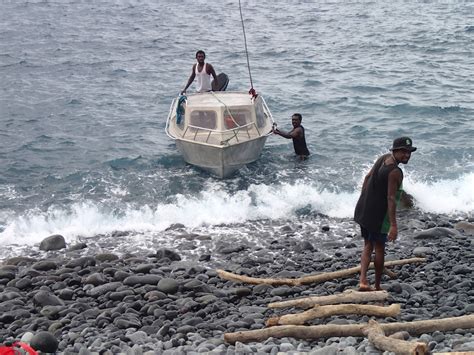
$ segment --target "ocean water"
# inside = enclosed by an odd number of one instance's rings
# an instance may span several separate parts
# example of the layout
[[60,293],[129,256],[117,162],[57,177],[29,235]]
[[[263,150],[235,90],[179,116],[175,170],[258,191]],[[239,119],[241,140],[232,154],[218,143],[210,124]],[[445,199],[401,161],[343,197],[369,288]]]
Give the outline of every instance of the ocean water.
[[474,3],[461,1],[421,2],[333,2],[298,0],[283,2],[242,0],[254,89],[265,98],[280,129],[289,130],[291,113],[301,112],[311,155],[309,161],[296,162],[290,141],[277,136],[269,137],[261,158],[228,179],[219,180],[186,164],[164,131],[169,105],[187,81],[197,48],[207,51],[207,61],[230,77],[229,90],[248,90],[250,86],[237,0],[209,1],[29,1],[0,1],[0,241],[3,246],[0,257],[11,254],[17,244],[27,248],[51,234],[61,233],[69,241],[126,231],[132,243],[144,243],[153,237],[171,245],[166,229],[174,223],[184,224],[189,231],[198,230],[239,236],[272,228],[272,222],[305,220],[309,225],[322,216],[348,228],[364,175],[378,156],[387,151],[396,136],[409,135],[418,149],[404,169],[404,189],[414,196],[419,211],[456,216],[472,217],[474,209]]

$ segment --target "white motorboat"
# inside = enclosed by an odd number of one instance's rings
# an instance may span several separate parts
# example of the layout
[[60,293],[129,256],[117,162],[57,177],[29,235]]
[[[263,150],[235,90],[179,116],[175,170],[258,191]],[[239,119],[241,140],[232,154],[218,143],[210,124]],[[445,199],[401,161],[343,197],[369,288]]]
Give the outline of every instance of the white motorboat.
[[274,122],[271,114],[263,98],[259,95],[251,95],[246,92],[234,92],[216,91],[177,97],[172,102],[166,125],[166,132],[169,137],[175,140],[177,147],[183,156],[186,162],[205,170],[218,177],[223,178],[228,177],[245,165],[258,159],[261,153],[267,138],[271,133]]

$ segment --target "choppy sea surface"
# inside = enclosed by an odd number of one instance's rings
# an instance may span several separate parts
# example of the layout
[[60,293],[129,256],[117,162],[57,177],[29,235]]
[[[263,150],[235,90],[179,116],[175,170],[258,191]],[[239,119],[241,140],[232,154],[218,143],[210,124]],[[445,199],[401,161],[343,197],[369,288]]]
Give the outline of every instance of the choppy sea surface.
[[262,220],[269,229],[272,221],[315,221],[320,215],[343,221],[351,218],[363,177],[377,156],[387,151],[396,136],[409,135],[418,149],[404,168],[404,189],[416,198],[416,207],[424,212],[472,217],[474,209],[474,3],[461,1],[423,2],[392,2],[242,1],[254,88],[265,98],[280,129],[289,130],[291,113],[301,112],[311,156],[307,162],[295,161],[290,140],[271,135],[260,158],[229,179],[219,180],[186,164],[163,130],[171,101],[186,84],[197,48],[207,51],[207,61],[230,77],[229,90],[248,90],[250,86],[237,0],[209,1],[0,1],[0,241],[3,246],[0,258],[12,252],[14,245],[29,246],[52,234],[62,234],[68,241],[121,231],[127,232],[136,244],[147,238],[171,238],[164,232],[171,224],[182,223],[191,231],[197,229],[233,235],[245,234],[246,226],[256,234],[255,223]]

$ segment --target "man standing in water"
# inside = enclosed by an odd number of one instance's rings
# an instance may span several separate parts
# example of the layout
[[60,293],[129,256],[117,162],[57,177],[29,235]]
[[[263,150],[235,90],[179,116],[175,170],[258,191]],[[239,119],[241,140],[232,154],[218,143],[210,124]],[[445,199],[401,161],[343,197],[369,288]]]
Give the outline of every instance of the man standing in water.
[[196,53],[196,57],[197,63],[193,65],[191,74],[186,85],[181,94],[185,94],[188,87],[191,85],[196,77],[196,91],[201,93],[202,92],[207,92],[212,90],[211,81],[211,74],[217,86],[218,82],[217,76],[214,69],[212,65],[208,63],[205,63],[205,52],[199,49]]
[[301,124],[302,120],[302,115],[298,113],[292,114],[292,121],[293,129],[289,132],[283,132],[276,128],[273,131],[273,133],[281,136],[288,139],[292,139],[294,148],[296,155],[301,159],[299,160],[304,160],[308,158],[310,154],[306,144],[304,128]]
[[375,290],[382,290],[380,286],[384,265],[385,244],[388,236],[388,241],[395,241],[398,233],[396,214],[396,209],[402,191],[403,171],[398,167],[399,163],[407,164],[412,154],[417,148],[412,146],[412,140],[407,137],[401,137],[394,140],[391,152],[378,158],[364,180],[361,193],[355,209],[354,220],[361,226],[361,234],[364,239],[364,248],[362,252],[359,291],[373,291],[367,280],[367,272],[373,251],[375,247]]

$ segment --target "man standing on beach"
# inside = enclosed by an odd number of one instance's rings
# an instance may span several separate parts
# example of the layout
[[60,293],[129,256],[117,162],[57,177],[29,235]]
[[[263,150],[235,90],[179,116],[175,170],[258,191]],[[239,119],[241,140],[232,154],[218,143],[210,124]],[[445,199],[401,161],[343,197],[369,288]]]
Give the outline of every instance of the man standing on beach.
[[292,139],[294,148],[296,155],[301,159],[299,160],[304,160],[308,158],[310,154],[306,144],[304,127],[301,125],[302,119],[302,115],[298,113],[292,114],[292,121],[293,129],[289,132],[284,132],[277,129],[273,129],[273,133],[281,136],[288,139]]
[[218,81],[216,73],[212,65],[208,63],[205,63],[205,52],[199,49],[196,53],[196,57],[197,63],[193,65],[191,74],[186,85],[181,94],[185,94],[187,89],[192,83],[196,78],[196,92],[207,92],[212,90],[211,79],[211,74],[213,78],[216,85],[218,85]]
[[361,226],[361,234],[364,239],[364,247],[361,257],[360,283],[359,287],[360,291],[373,291],[367,280],[367,272],[373,251],[375,247],[375,290],[382,290],[380,286],[384,265],[385,244],[388,236],[388,241],[395,241],[398,233],[396,217],[396,209],[402,191],[403,171],[398,167],[399,163],[407,164],[412,154],[417,148],[412,146],[412,140],[407,137],[401,137],[394,140],[390,153],[385,154],[378,159],[364,179],[361,193],[355,209],[354,220]]

